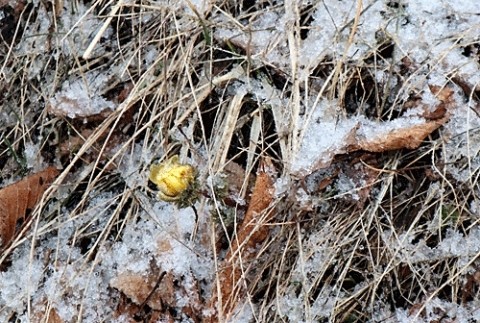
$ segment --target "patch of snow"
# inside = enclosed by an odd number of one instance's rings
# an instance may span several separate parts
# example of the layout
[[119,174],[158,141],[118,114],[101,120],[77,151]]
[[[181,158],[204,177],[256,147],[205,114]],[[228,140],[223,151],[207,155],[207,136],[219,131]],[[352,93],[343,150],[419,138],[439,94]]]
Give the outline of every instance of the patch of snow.
[[446,320],[451,320],[461,322],[476,322],[480,317],[480,310],[478,309],[480,304],[477,300],[463,303],[460,305],[454,301],[450,302],[435,297],[428,302],[426,304],[424,312],[420,313],[407,309],[403,309],[399,308],[395,310],[395,316],[382,322],[403,322],[408,323],[415,322],[419,323]]
[[252,309],[252,304],[250,303],[239,303],[233,312],[232,318],[227,321],[229,323],[249,323],[256,318],[254,318],[254,309]]
[[396,256],[399,261],[411,264],[426,262],[430,262],[438,260],[453,258],[457,258],[456,267],[461,268],[480,252],[480,228],[475,227],[471,229],[468,235],[464,236],[463,234],[448,228],[446,234],[436,247],[432,248],[427,245],[425,239],[420,239],[420,241],[413,243],[415,236],[412,232],[405,232],[395,238],[391,232],[385,232],[381,235],[384,241],[393,251],[396,251]]
[[50,100],[50,111],[57,115],[65,115],[71,118],[87,117],[98,114],[103,111],[108,110],[114,110],[116,106],[113,102],[107,100],[98,94],[105,88],[109,79],[108,76],[101,74],[94,74],[88,73],[86,79],[82,78],[69,80],[63,83],[61,91],[57,92]]
[[[26,309],[26,302],[30,301],[30,297],[38,291],[43,275],[43,265],[41,259],[37,257],[33,257],[31,263],[29,256],[29,243],[22,248],[17,248],[12,255],[12,263],[8,270],[4,272],[0,272],[0,308],[3,308],[0,312],[0,319],[4,315],[8,315],[8,311],[14,311],[18,313],[23,313]],[[3,317],[2,321],[7,322],[7,317]]]
[[[118,171],[122,178],[130,189],[136,189],[148,184],[149,171],[149,167],[156,156],[165,154],[160,146],[157,151],[153,151],[140,144],[135,144],[132,149],[127,152],[121,154],[121,159],[118,163]],[[152,146],[156,142],[152,140]]]
[[304,292],[300,292],[298,297],[293,289],[290,290],[288,294],[283,295],[278,298],[278,306],[276,309],[277,313],[280,317],[285,318],[290,322],[312,322],[332,317],[336,304],[343,295],[343,293],[335,293],[330,286],[326,285],[321,291],[314,301],[310,306],[306,306],[306,303],[310,302],[310,300],[305,300]]
[[356,201],[360,201],[360,196],[356,193],[359,188],[351,178],[342,173],[340,173],[336,181],[335,182],[334,187],[338,190],[338,194],[333,198],[337,198],[347,196]]
[[[40,146],[39,144],[35,144],[31,142],[25,142],[24,153],[25,158],[27,166],[29,169],[33,169],[35,171],[39,171],[46,167],[45,166],[43,158],[41,154],[40,153]],[[41,141],[41,137],[37,139]]]
[[443,157],[447,172],[453,176],[457,181],[467,183],[471,180],[473,175],[480,167],[480,118],[474,111],[473,102],[468,102],[467,104],[459,106],[455,109],[449,121],[445,127],[446,140],[444,144],[446,148],[442,149]]
[[294,173],[310,174],[319,165],[328,165],[335,154],[342,152],[349,136],[355,128],[361,119],[359,118],[353,118],[342,120],[330,117],[332,109],[335,109],[335,103],[328,100],[321,100],[313,112],[310,119],[304,118],[299,121],[299,128],[304,130],[303,137],[300,141],[300,148],[293,161],[291,168]]
[[[48,9],[44,5],[34,4],[35,8],[35,20],[31,20],[26,26],[22,36],[22,40],[15,46],[15,55],[21,57],[31,57],[31,61],[26,62],[25,71],[27,71],[29,79],[33,79],[39,77],[44,70],[47,62],[51,62],[50,54],[55,53],[57,60],[59,55],[77,57],[84,52],[101,26],[103,25],[103,20],[95,16],[91,10],[87,12],[90,8],[80,2],[73,5],[69,5],[63,6],[62,13],[56,18],[56,23],[53,22],[53,11]],[[106,45],[110,42],[106,41],[97,45],[94,50],[94,56],[100,56],[106,53]],[[113,38],[113,29],[109,26],[103,35],[103,39],[108,40]],[[51,32],[54,25],[55,31]]]

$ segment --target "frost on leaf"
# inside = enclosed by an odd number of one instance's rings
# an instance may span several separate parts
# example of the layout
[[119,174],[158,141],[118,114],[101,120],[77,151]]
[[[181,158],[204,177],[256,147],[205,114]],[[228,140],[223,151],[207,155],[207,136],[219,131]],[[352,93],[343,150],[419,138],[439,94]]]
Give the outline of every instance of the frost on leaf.
[[430,86],[430,90],[437,98],[437,104],[432,106],[419,102],[415,102],[413,107],[402,116],[396,119],[378,122],[370,120],[362,116],[350,118],[341,121],[329,120],[324,117],[325,104],[319,106],[313,114],[312,120],[320,120],[309,123],[301,142],[301,146],[293,165],[293,172],[299,174],[309,174],[315,170],[329,166],[335,155],[362,150],[370,152],[382,152],[403,149],[415,149],[434,131],[447,122],[450,118],[450,111],[454,103],[452,96],[453,90],[449,88],[440,89],[435,86]]
[[[417,149],[426,137],[443,124],[444,121],[429,121],[413,118],[406,118],[404,119],[396,119],[402,121],[401,127],[397,127],[393,122],[388,122],[383,126],[387,127],[380,127],[370,124],[365,124],[356,132],[355,143],[349,147],[348,151],[355,151],[360,149],[372,152],[380,152],[400,149],[404,148],[411,149]],[[379,128],[385,130],[383,131],[378,131]],[[366,135],[370,133],[370,137]]]
[[448,110],[453,104],[453,90],[450,88],[441,88],[433,85],[429,87],[431,94],[435,95],[439,103],[435,105],[431,108],[427,105],[420,104],[417,110],[422,111],[421,116],[407,116],[380,124],[370,122],[362,125],[356,133],[355,142],[348,150],[351,151],[362,149],[371,152],[379,152],[395,150],[406,148],[409,149],[417,149],[426,137],[449,120]]

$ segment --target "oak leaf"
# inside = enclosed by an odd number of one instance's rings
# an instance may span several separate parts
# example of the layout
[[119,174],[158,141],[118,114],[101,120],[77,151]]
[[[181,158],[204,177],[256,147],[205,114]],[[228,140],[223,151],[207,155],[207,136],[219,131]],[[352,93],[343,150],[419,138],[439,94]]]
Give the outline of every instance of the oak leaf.
[[49,167],[42,171],[31,175],[15,183],[9,185],[0,190],[0,246],[5,246],[11,241],[14,236],[17,222],[20,220],[24,220],[31,210],[33,210],[45,191],[50,185],[58,174],[58,170],[54,167]]

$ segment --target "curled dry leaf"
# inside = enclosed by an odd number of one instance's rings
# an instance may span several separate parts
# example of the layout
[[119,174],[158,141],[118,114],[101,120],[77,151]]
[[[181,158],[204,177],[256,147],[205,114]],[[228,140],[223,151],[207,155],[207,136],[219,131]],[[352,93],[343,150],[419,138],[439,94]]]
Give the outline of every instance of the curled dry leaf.
[[[441,102],[432,108],[425,106],[422,108],[426,111],[421,116],[426,120],[422,123],[410,123],[409,120],[414,118],[405,117],[398,120],[406,120],[405,125],[400,128],[393,128],[392,130],[382,131],[382,126],[378,132],[377,130],[375,135],[366,137],[356,136],[356,141],[347,151],[352,151],[362,149],[371,152],[379,152],[388,151],[406,148],[409,149],[414,149],[418,148],[428,135],[444,124],[449,119],[448,110],[453,104],[453,89],[448,87],[441,87],[434,85],[429,85],[430,92]],[[362,132],[362,126],[360,129],[356,129],[356,133]],[[368,133],[375,133],[369,129]],[[386,124],[395,122],[396,121],[384,123]]]
[[415,116],[398,118],[392,121],[380,122],[367,121],[359,122],[349,130],[349,132],[341,138],[341,143],[338,139],[333,146],[326,148],[313,155],[308,163],[304,163],[303,167],[294,170],[294,174],[302,179],[320,169],[327,168],[331,165],[336,155],[355,152],[361,150],[374,153],[404,149],[417,149],[425,139],[434,131],[445,123],[450,117],[446,116],[438,120],[429,121],[424,118]]
[[48,167],[47,169],[27,177],[0,190],[0,246],[6,246],[14,237],[17,221],[25,218],[29,211],[33,209],[45,191],[50,185],[58,174],[58,170],[54,167]]
[[237,304],[239,297],[241,298],[244,291],[242,290],[244,274],[241,269],[240,261],[245,262],[253,259],[257,245],[263,243],[267,237],[270,229],[266,224],[271,221],[274,214],[273,210],[267,210],[273,200],[274,189],[273,186],[276,173],[273,165],[270,159],[264,159],[261,163],[259,172],[258,172],[250,201],[245,217],[236,236],[233,240],[222,267],[224,268],[219,274],[219,279],[220,285],[219,290],[220,294],[214,293],[211,300],[210,305],[212,309],[216,308],[221,315],[209,317],[207,321],[212,322],[224,321],[223,319],[230,317]]
[[[322,143],[321,147],[315,152],[308,138],[301,144],[309,149],[299,150],[305,154],[299,154],[303,158],[292,172],[301,178],[319,169],[329,167],[336,155],[362,150],[375,153],[403,149],[416,149],[433,132],[447,122],[450,118],[450,112],[455,106],[455,102],[452,88],[444,87],[430,86],[431,93],[435,95],[439,102],[435,106],[427,105],[416,99],[409,108],[417,108],[416,115],[412,113],[392,120],[379,122],[363,118],[340,121],[338,127],[339,131],[329,144]],[[321,132],[324,125],[320,123],[310,123],[310,132]]]
[[360,150],[360,149],[371,152],[381,152],[402,149],[402,148],[413,149],[418,148],[425,138],[444,123],[442,119],[441,121],[432,121],[396,129],[385,132],[380,132],[376,135],[371,137],[356,136],[356,141],[353,145],[349,146],[348,152]]
[[[365,138],[361,136],[356,136],[356,143],[351,146],[349,151],[361,149],[371,152],[380,152],[405,148],[410,149],[414,149],[418,148],[428,135],[444,124],[449,119],[448,110],[453,104],[453,88],[443,87],[432,85],[428,87],[433,95],[434,94],[441,103],[432,108],[424,107],[425,111],[421,117],[425,118],[425,123],[415,124],[411,124],[407,122],[405,126],[385,132],[379,131],[376,135]],[[408,117],[403,119],[408,121]]]

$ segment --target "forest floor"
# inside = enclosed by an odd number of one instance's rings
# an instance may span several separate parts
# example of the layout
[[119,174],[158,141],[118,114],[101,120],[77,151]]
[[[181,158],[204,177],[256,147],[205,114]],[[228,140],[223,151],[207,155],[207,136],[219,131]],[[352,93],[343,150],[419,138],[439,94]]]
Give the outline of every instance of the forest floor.
[[0,322],[31,322],[451,322],[480,321],[480,132],[480,7],[476,1],[359,1],[212,1],[190,0],[46,1],[0,0],[0,273]]

